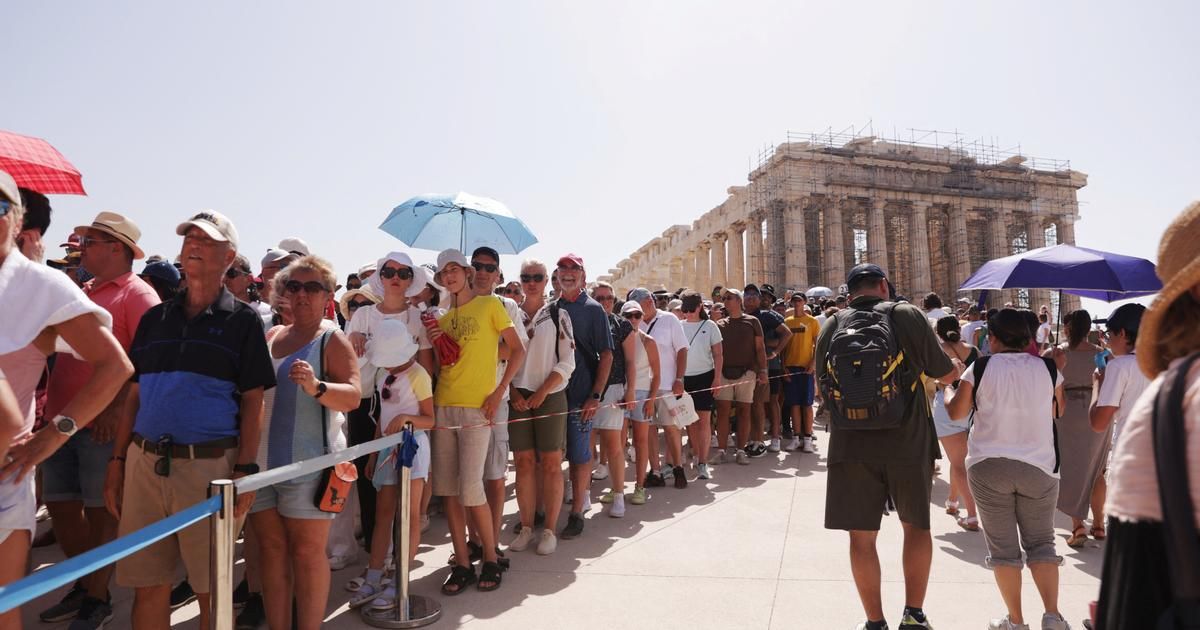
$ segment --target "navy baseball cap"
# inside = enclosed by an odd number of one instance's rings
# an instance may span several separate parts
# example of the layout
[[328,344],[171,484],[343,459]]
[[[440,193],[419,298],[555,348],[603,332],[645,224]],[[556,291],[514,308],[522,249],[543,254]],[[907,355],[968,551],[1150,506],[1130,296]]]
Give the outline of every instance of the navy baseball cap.
[[1147,308],[1141,304],[1131,303],[1123,305],[1117,309],[1111,314],[1106,323],[1106,329],[1111,331],[1124,330],[1137,334],[1142,317]]
[[850,270],[847,276],[846,285],[852,285],[857,281],[866,277],[876,277],[886,279],[886,274],[877,264],[865,263],[856,266]]

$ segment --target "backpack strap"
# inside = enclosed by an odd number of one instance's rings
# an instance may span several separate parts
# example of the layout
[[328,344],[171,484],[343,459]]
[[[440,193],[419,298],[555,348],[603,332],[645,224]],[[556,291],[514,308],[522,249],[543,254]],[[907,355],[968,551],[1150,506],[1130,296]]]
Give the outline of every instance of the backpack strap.
[[1057,387],[1057,381],[1058,369],[1054,360],[1049,357],[1041,357],[1049,372],[1052,384],[1052,391],[1053,414],[1051,423],[1055,456],[1055,465],[1053,471],[1058,474],[1061,462],[1059,440],[1056,421],[1060,414],[1057,398],[1053,392]]
[[1200,533],[1196,528],[1188,474],[1188,444],[1183,405],[1190,368],[1200,357],[1200,353],[1194,353],[1180,364],[1166,372],[1154,404],[1152,422],[1156,471],[1163,516],[1164,541],[1175,613],[1178,618],[1187,613],[1196,614],[1200,609]]
[[550,316],[555,329],[554,347],[556,363],[561,360],[558,345],[558,341],[561,334],[559,318],[560,308],[557,301],[555,301],[550,303],[549,308]]

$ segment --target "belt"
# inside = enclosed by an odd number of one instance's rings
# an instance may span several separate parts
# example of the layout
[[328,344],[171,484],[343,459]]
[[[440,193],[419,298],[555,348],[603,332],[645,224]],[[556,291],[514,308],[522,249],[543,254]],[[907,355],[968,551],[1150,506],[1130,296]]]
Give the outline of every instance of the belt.
[[228,437],[196,444],[179,444],[161,445],[135,433],[132,437],[133,442],[146,453],[161,456],[184,459],[212,459],[223,457],[228,449],[237,447],[239,443],[238,437]]

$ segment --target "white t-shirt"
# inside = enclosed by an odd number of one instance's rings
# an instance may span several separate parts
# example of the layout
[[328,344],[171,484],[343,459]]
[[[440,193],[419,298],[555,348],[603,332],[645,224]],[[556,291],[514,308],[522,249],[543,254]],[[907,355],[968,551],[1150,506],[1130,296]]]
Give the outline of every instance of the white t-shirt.
[[1124,426],[1134,402],[1138,399],[1149,385],[1149,381],[1139,368],[1135,354],[1116,356],[1107,362],[1104,373],[1105,377],[1095,403],[1097,407],[1116,407],[1112,445],[1116,445],[1120,433]]
[[[967,468],[988,458],[1006,458],[1030,464],[1057,478],[1053,416],[1053,389],[1050,375],[1043,360],[1023,352],[992,354],[982,378],[982,386],[974,390],[977,409],[968,439]],[[973,371],[969,366],[961,380],[975,385]],[[1059,387],[1065,380],[1060,372],[1056,381]]]
[[1051,325],[1047,322],[1043,322],[1038,327],[1036,335],[1036,343],[1040,345],[1050,343],[1051,331]]
[[[403,322],[408,332],[420,350],[431,349],[432,345],[429,339],[427,330],[421,321],[419,309],[410,306],[402,312],[393,314],[384,314],[379,311],[378,305],[373,304],[358,309],[346,327],[347,335],[357,332],[366,336],[367,347],[369,351],[373,331],[385,320],[398,320]],[[363,398],[369,398],[374,393],[370,386],[372,382],[368,375],[373,374],[376,366],[370,365],[369,360],[369,352],[359,359],[360,372],[363,376],[362,381],[364,386],[361,393]]]
[[678,350],[688,347],[688,343],[680,320],[669,312],[657,311],[655,318],[648,323],[643,316],[640,328],[655,340],[660,362],[660,375],[659,388],[661,392],[671,390],[677,377],[676,359]]
[[710,319],[696,322],[681,321],[682,328],[688,343],[687,367],[685,372],[685,376],[695,376],[714,370],[715,366],[712,347],[723,342],[719,327]]
[[971,345],[976,346],[974,336],[976,331],[981,327],[985,326],[986,322],[982,320],[978,320],[974,321],[970,321],[963,325],[961,329],[961,336],[962,340]]
[[566,310],[558,309],[559,324],[557,329],[551,317],[551,304],[546,303],[533,316],[528,315],[522,310],[518,328],[524,331],[528,338],[525,359],[513,381],[513,385],[526,390],[535,391],[547,380],[552,372],[557,372],[561,377],[561,381],[550,393],[561,391],[566,388],[569,379],[575,368],[574,337],[571,319]]
[[930,309],[926,314],[927,318],[930,320],[931,324],[936,325],[937,320],[951,315],[944,309],[940,308]]

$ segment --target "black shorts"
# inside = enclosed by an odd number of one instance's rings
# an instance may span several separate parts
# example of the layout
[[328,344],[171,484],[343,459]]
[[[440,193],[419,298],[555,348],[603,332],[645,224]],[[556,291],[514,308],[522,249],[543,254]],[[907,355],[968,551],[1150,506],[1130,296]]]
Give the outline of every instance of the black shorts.
[[930,509],[932,478],[932,462],[922,460],[907,462],[879,463],[850,460],[829,464],[827,468],[827,488],[825,518],[825,529],[879,531],[886,500],[891,499],[902,522],[923,529],[930,529]]
[[715,405],[714,398],[714,392],[711,388],[713,384],[715,373],[714,369],[698,375],[684,377],[684,388],[692,397],[696,411],[712,411]]
[[770,368],[768,372],[769,384],[769,393],[773,396],[782,391],[783,381],[782,376],[785,371],[781,368]]

